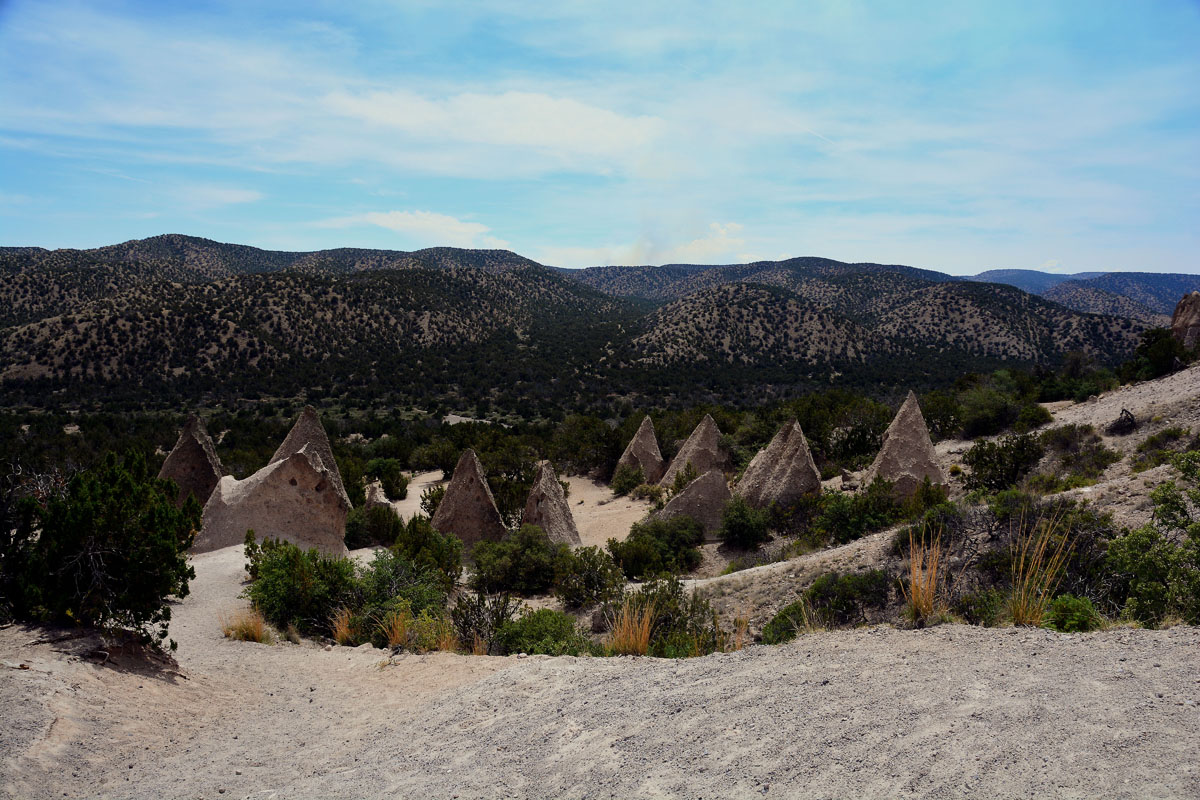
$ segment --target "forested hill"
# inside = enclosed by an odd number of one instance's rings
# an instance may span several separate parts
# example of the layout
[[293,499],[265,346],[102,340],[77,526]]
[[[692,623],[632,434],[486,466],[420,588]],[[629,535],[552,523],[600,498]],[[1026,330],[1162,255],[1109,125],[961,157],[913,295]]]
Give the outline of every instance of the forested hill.
[[491,408],[548,415],[625,400],[675,406],[707,400],[750,402],[836,383],[869,390],[945,383],[967,369],[989,369],[1003,363],[1052,364],[1070,350],[1082,350],[1104,363],[1127,357],[1146,321],[1124,317],[1084,314],[1001,284],[965,282],[915,267],[850,264],[815,258],[713,268],[685,266],[557,270],[506,251],[435,248],[412,252],[348,249],[303,253],[277,252],[173,235],[89,250],[0,249],[0,290],[8,301],[0,312],[0,371],[6,404],[67,405],[88,401],[168,405],[260,397],[339,397],[350,403]]

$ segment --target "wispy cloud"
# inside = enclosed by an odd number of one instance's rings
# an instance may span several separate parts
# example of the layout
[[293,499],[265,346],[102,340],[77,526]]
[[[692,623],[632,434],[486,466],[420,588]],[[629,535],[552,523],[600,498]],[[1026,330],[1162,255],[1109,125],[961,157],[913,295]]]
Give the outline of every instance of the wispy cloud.
[[347,228],[367,225],[381,227],[404,235],[406,239],[420,246],[450,246],[468,248],[507,249],[509,243],[492,235],[489,227],[481,223],[461,220],[452,216],[422,210],[405,211],[370,212],[318,221],[313,225],[324,228]]

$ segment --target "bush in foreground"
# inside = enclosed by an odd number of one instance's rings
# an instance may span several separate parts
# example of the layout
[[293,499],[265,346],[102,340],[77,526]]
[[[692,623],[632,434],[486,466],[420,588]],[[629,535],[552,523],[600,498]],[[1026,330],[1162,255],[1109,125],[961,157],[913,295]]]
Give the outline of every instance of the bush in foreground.
[[554,584],[556,574],[561,571],[560,565],[571,555],[568,545],[552,543],[540,526],[524,525],[500,542],[479,542],[472,551],[475,564],[470,584],[473,589],[487,593],[506,592],[524,596],[548,594]]
[[611,483],[611,487],[615,495],[620,496],[626,495],[645,482],[644,471],[639,467],[634,467],[627,465],[619,465],[614,473]]
[[541,609],[534,611],[528,611],[519,618],[503,624],[496,633],[494,641],[495,649],[502,655],[518,653],[575,656],[594,651],[591,641],[579,628],[574,618],[567,614],[549,609]]
[[558,572],[555,578],[554,594],[567,609],[586,608],[610,602],[619,597],[625,586],[625,576],[610,554],[592,545],[569,552],[558,562]]
[[626,540],[621,542],[611,538],[606,545],[614,560],[632,581],[660,574],[686,572],[696,568],[700,563],[702,557],[698,547],[703,542],[703,529],[697,521],[685,515],[679,515],[666,520],[652,518],[635,524]]

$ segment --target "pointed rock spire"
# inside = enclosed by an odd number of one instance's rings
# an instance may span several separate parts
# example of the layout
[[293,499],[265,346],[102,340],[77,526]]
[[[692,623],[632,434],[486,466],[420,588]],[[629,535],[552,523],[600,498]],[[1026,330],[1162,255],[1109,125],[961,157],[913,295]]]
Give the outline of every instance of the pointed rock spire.
[[380,480],[376,479],[365,486],[365,500],[364,507],[368,509],[376,507],[392,507],[392,504],[386,493]]
[[480,540],[499,541],[505,536],[506,530],[478,458],[473,449],[468,448],[462,453],[444,495],[437,508],[432,520],[433,527],[441,533],[455,534],[468,548]]
[[284,460],[307,446],[310,453],[320,458],[321,466],[329,473],[329,478],[347,506],[351,505],[331,449],[331,445],[315,408],[309,405],[304,407],[299,417],[282,443],[271,458],[270,463]]
[[704,528],[706,540],[714,540],[721,526],[724,509],[732,497],[723,473],[718,468],[707,472],[692,482],[681,492],[669,501],[656,515],[662,519],[669,519],[680,514],[694,518]]
[[551,465],[546,461],[540,466],[537,478],[528,497],[522,519],[523,524],[537,525],[544,531],[552,542],[573,545],[581,545],[581,540],[562,487]]
[[189,495],[194,495],[203,506],[222,477],[222,467],[212,442],[201,419],[196,414],[190,414],[172,450],[165,460],[158,477],[175,481],[179,488],[176,503],[181,508]]
[[682,446],[663,476],[660,483],[665,486],[671,486],[677,474],[690,462],[700,476],[713,469],[724,469],[728,461],[728,455],[721,446],[720,441],[721,432],[711,416],[706,414]]
[[663,474],[665,465],[656,438],[652,420],[648,414],[643,420],[618,462],[617,467],[626,466],[642,469],[646,484],[658,483]]
[[746,469],[736,487],[736,492],[757,508],[765,508],[773,504],[781,508],[791,507],[806,495],[818,493],[821,488],[820,475],[813,460],[807,441],[797,420],[793,418],[780,429],[768,445],[757,453]]
[[877,477],[895,483],[894,490],[897,497],[910,497],[918,490],[926,477],[934,485],[945,486],[947,481],[937,461],[936,454],[915,394],[911,391],[886,431],[880,452],[863,476],[862,486],[869,486]]

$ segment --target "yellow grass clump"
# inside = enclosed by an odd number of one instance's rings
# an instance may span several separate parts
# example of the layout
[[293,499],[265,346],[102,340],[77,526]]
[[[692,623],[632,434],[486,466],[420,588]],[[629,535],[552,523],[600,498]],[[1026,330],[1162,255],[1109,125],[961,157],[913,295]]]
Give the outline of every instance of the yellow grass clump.
[[378,625],[379,631],[389,647],[403,647],[409,643],[412,620],[412,614],[406,607],[390,611],[379,620]]
[[352,612],[347,608],[341,607],[332,614],[330,618],[330,626],[333,638],[340,645],[347,645],[352,643],[354,639],[354,630],[352,624]]
[[940,531],[927,542],[926,531],[923,527],[918,537],[915,527],[909,529],[909,579],[906,585],[902,583],[901,588],[908,606],[907,611],[914,624],[923,625],[946,614],[947,608],[942,589],[941,569],[943,552]]
[[256,609],[252,608],[224,614],[220,617],[220,624],[223,635],[227,638],[239,641],[247,641],[267,644],[271,643],[273,639],[270,627],[262,615]]
[[611,622],[611,630],[610,647],[616,655],[644,655],[648,652],[656,610],[653,603],[641,604],[629,598],[622,603]]
[[1019,523],[1018,534],[1012,547],[1012,593],[1009,600],[1009,612],[1014,624],[1021,626],[1040,626],[1046,607],[1053,597],[1070,555],[1070,543],[1065,535],[1060,534],[1061,513],[1040,518],[1031,526],[1025,527],[1023,516]]

